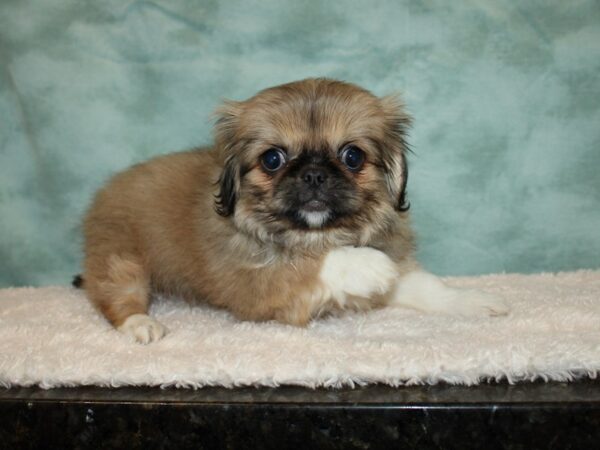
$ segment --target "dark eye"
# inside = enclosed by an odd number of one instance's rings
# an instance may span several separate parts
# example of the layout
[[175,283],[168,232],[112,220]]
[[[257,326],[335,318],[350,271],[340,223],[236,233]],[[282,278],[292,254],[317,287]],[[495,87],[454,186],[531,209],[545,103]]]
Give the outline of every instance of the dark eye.
[[286,157],[285,153],[281,150],[276,148],[271,148],[261,155],[260,159],[263,167],[269,172],[274,172],[280,169],[284,165],[286,161]]
[[363,165],[365,160],[365,156],[364,152],[357,147],[352,145],[348,145],[343,149],[341,154],[340,159],[350,170],[355,171],[359,170]]

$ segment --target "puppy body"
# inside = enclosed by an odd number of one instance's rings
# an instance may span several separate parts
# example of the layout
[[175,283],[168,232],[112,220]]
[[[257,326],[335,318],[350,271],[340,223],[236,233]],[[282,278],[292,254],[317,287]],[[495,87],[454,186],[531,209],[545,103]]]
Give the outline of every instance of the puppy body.
[[[136,166],[116,176],[97,196],[84,223],[86,247],[85,272],[85,288],[94,302],[115,326],[119,326],[132,314],[146,313],[150,291],[178,294],[191,299],[205,300],[216,306],[228,308],[241,319],[258,320],[276,320],[297,325],[305,325],[319,309],[325,311],[327,301],[332,299],[331,308],[338,306],[320,277],[328,247],[326,242],[318,242],[318,250],[307,248],[293,249],[270,242],[259,241],[239,231],[232,221],[214,213],[214,199],[218,192],[218,180],[222,170],[213,149],[170,154]],[[395,251],[405,256],[399,262],[398,271],[407,271],[416,265],[407,259],[410,249],[406,236],[393,240],[407,247]],[[356,237],[343,242],[347,245],[369,245]],[[370,306],[383,303],[382,299],[367,299]],[[354,276],[359,276],[364,260],[356,266]],[[360,304],[358,298],[343,305]],[[383,236],[374,236],[373,243],[382,240]],[[328,272],[324,276],[336,277]],[[400,229],[402,224],[394,224]]]
[[496,299],[474,294],[460,295],[446,287],[433,276],[422,272],[414,259],[414,242],[404,199],[407,174],[404,137],[409,121],[395,98],[379,98],[353,85],[332,80],[310,79],[265,90],[246,102],[229,102],[219,111],[215,147],[162,156],[118,174],[98,193],[84,221],[85,245],[84,286],[90,299],[113,325],[144,343],[161,337],[167,330],[146,315],[151,292],[171,293],[227,308],[242,320],[273,320],[301,326],[323,313],[348,309],[367,309],[393,303],[433,311],[453,311],[463,313],[503,313],[507,309]]

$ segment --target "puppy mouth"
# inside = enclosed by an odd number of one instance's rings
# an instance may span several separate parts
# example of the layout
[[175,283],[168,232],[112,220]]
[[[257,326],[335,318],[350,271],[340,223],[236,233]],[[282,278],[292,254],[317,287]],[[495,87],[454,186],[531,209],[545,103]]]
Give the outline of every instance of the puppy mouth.
[[323,200],[317,199],[312,199],[304,204],[301,208],[302,211],[318,213],[320,213],[328,211],[329,209],[328,205]]
[[309,228],[313,229],[320,228],[329,220],[331,214],[328,209],[314,210],[301,209],[298,214],[303,221],[307,224]]
[[299,222],[311,229],[318,229],[323,227],[332,217],[332,211],[327,202],[319,199],[311,199],[300,206],[297,210],[296,214],[297,222]]

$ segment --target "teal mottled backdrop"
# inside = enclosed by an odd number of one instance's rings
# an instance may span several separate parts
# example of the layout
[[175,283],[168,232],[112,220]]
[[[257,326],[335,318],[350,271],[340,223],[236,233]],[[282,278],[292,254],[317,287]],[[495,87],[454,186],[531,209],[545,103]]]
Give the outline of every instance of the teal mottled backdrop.
[[0,11],[0,285],[64,284],[79,270],[81,255],[80,218],[96,189],[114,172],[154,155],[211,142],[211,113],[222,98],[243,99],[268,86],[310,76],[334,77],[358,83],[380,95],[400,90],[415,121],[410,140],[415,153],[410,159],[409,197],[420,242],[419,259],[436,274],[553,271],[600,267],[600,4],[597,0],[483,1],[278,1],[247,1],[1,0]]

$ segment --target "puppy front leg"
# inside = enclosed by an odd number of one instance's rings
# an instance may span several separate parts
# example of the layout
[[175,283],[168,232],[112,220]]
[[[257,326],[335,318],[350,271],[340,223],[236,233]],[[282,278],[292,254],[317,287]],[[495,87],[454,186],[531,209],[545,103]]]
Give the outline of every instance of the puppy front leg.
[[[371,299],[385,294],[390,290],[398,276],[396,264],[384,253],[371,247],[356,247],[347,246],[333,249],[325,257],[319,275],[328,295],[337,307],[343,309],[348,306],[348,297],[356,297],[364,299]],[[366,308],[373,305],[364,304]]]
[[427,312],[439,312],[469,316],[499,316],[508,314],[509,309],[502,299],[487,293],[475,290],[457,289],[446,286],[439,278],[432,274],[422,271],[413,271],[399,278],[391,294],[390,305],[404,306]]

